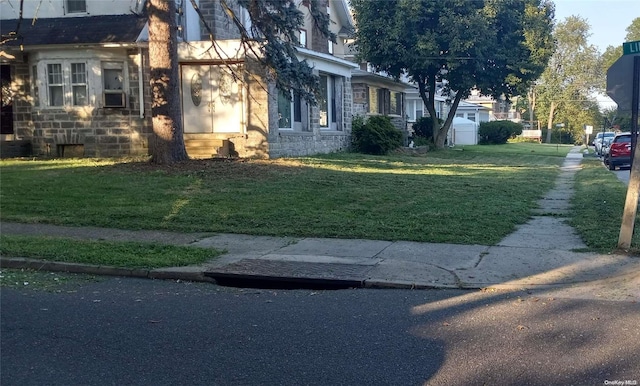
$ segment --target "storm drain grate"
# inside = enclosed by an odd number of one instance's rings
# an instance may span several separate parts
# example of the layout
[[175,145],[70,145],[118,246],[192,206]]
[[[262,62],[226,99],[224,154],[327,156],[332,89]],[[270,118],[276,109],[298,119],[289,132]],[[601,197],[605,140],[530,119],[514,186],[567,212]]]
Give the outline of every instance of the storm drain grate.
[[237,287],[284,288],[338,289],[345,288],[363,287],[368,271],[373,267],[350,264],[318,263],[268,260],[262,259],[246,259],[205,272],[204,275],[215,279],[218,284]]

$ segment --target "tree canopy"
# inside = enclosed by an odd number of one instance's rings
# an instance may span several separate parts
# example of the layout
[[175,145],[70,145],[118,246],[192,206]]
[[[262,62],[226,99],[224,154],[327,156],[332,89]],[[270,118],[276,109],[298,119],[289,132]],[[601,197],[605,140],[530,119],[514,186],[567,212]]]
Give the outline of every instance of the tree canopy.
[[539,117],[546,117],[547,125],[547,142],[551,142],[551,135],[556,122],[568,124],[571,129],[566,129],[582,132],[582,124],[595,124],[593,117],[586,121],[589,115],[597,114],[597,104],[595,100],[594,92],[602,90],[603,73],[599,64],[599,53],[596,46],[589,44],[590,26],[586,20],[577,16],[570,16],[556,26],[554,33],[557,47],[546,68],[536,85],[536,91],[538,95],[538,105],[537,112]]
[[451,109],[444,123],[434,122],[434,144],[442,148],[460,100],[468,96],[472,88],[476,88],[484,95],[507,98],[524,92],[532,82],[540,76],[553,52],[554,44],[551,35],[553,25],[554,5],[548,0],[487,0],[479,1],[457,0],[393,0],[385,1],[351,0],[357,26],[356,45],[361,59],[370,63],[376,70],[385,72],[397,78],[405,75],[416,84],[430,116],[436,117],[435,104],[436,84],[442,84],[442,94],[451,98]]

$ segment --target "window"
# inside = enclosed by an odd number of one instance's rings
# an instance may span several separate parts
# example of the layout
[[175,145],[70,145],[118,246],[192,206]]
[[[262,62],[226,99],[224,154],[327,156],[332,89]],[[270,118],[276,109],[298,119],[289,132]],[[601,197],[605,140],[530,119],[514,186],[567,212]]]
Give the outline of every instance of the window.
[[464,113],[456,113],[455,116],[456,117],[464,118]]
[[104,107],[125,107],[124,78],[124,65],[120,62],[103,62],[102,65],[103,69],[104,103]]
[[302,28],[299,32],[299,40],[300,46],[306,48],[307,46],[307,31],[303,29]]
[[319,121],[320,127],[328,128],[329,124],[329,101],[328,76],[324,75],[320,75],[320,95],[318,100],[319,114]]
[[329,40],[328,41],[328,52],[329,54],[333,54],[334,53],[333,46],[333,42]]
[[186,16],[184,10],[184,3],[183,5],[184,0],[174,0],[176,5],[176,17],[177,37],[179,40],[184,39],[184,35],[185,23]]
[[301,98],[299,94],[295,94],[294,97],[293,101],[294,109],[294,122],[302,122],[302,103]]
[[398,92],[391,92],[390,95],[390,105],[389,114],[396,115],[402,115],[402,93]]
[[279,90],[278,95],[278,127],[282,129],[292,129],[293,127],[291,119],[292,115],[291,101],[288,95],[283,91]]
[[468,113],[467,115],[467,119],[468,119],[475,122],[476,120],[476,114],[474,113]]
[[66,0],[67,13],[86,13],[86,0]]
[[320,75],[320,97],[318,98],[319,118],[319,124],[321,128],[337,130],[338,113],[337,104],[338,102],[336,98],[336,84],[337,80],[334,76],[324,75]]
[[379,109],[379,99],[378,95],[379,93],[379,89],[374,87],[369,87],[369,93],[368,97],[369,103],[369,108],[368,112],[373,114],[378,113]]
[[87,80],[86,67],[85,63],[71,63],[71,75],[72,97],[72,104],[75,106],[83,106],[88,104],[87,85]]
[[288,98],[285,92],[279,90],[278,97],[278,125],[279,129],[288,130],[308,130],[308,120],[306,114],[308,110],[306,103],[304,105],[300,95],[294,93],[293,97]]
[[47,69],[48,100],[48,106],[64,106],[64,90],[62,68],[62,64],[57,63],[55,64],[47,64]]

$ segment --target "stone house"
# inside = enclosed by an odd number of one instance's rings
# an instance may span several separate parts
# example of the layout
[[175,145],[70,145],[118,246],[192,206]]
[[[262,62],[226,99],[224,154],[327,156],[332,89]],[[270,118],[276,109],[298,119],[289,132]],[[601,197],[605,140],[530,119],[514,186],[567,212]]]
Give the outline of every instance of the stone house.
[[[24,21],[36,19],[36,23],[22,22],[17,39],[5,47],[1,58],[3,98],[2,142],[25,141],[31,144],[33,155],[102,157],[148,154],[149,144],[153,139],[150,116],[151,102],[148,65],[148,34],[143,0],[94,1],[90,0],[25,0]],[[299,59],[308,61],[321,81],[319,104],[312,106],[297,98],[286,98],[267,79],[262,68],[246,57],[240,47],[238,33],[216,0],[197,0],[198,7],[216,36],[224,56],[216,54],[208,40],[209,32],[202,24],[190,1],[176,0],[179,6],[179,54],[184,136],[188,154],[193,158],[227,156],[272,158],[338,151],[349,146],[352,111],[351,70],[358,66],[344,58],[346,34],[353,27],[346,0],[324,0],[331,20],[330,29],[338,35],[337,43],[330,42],[316,32],[303,2],[299,7],[305,15],[305,25],[299,32]],[[19,0],[8,0],[0,4],[2,35],[15,30]],[[251,21],[239,6],[236,12],[247,27]],[[239,82],[231,72],[243,74]]]

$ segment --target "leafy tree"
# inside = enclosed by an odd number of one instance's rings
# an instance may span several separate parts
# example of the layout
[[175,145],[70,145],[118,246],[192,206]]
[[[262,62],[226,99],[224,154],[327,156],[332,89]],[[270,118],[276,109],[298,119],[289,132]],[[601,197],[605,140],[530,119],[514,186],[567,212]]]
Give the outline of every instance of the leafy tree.
[[479,1],[457,0],[391,0],[385,1],[351,0],[357,26],[356,43],[360,58],[367,61],[377,69],[397,78],[404,74],[417,84],[420,95],[431,117],[436,117],[435,103],[436,83],[443,85],[442,94],[450,96],[451,107],[448,115],[443,123],[435,122],[434,131],[434,144],[440,148],[444,147],[445,140],[460,101],[469,95],[472,88],[478,88],[482,94],[496,97],[518,95],[525,91],[531,82],[539,77],[553,51],[552,31],[554,7],[552,2],[545,0],[483,0]]
[[625,41],[635,41],[640,40],[640,17],[635,17],[637,18],[633,19],[631,23],[625,30],[627,33],[625,39]]
[[[576,111],[589,110],[594,102],[593,92],[602,89],[602,81],[603,77],[597,48],[587,43],[590,27],[587,21],[577,16],[570,16],[564,21],[558,24],[554,32],[557,48],[550,60],[548,65],[537,83],[537,111],[539,117],[546,116],[547,124],[547,133],[546,142],[550,144],[555,122],[559,112]],[[580,127],[584,124],[595,124],[595,122],[577,122],[575,117],[566,117],[571,121],[570,127]]]
[[622,45],[617,46],[613,46],[609,45],[605,50],[601,57],[602,67],[604,74],[608,70],[610,66],[614,64],[623,54]]

